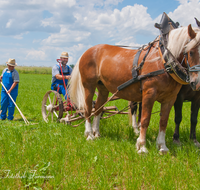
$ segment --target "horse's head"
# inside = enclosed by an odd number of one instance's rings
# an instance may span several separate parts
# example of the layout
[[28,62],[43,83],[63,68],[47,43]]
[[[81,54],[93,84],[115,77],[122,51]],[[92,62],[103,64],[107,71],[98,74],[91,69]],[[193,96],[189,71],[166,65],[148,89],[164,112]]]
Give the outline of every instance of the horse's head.
[[195,29],[192,28],[190,24],[188,27],[188,34],[190,38],[190,40],[188,44],[186,44],[185,48],[185,52],[187,59],[187,64],[189,73],[190,83],[191,86],[193,90],[200,90],[200,29],[197,28]]
[[[189,77],[190,84],[193,90],[200,90],[200,29],[198,28],[192,28],[190,24],[188,27],[183,27],[176,29],[172,30],[169,34],[169,38],[167,47],[168,47],[169,52],[170,50],[172,56],[171,57],[168,53],[169,57],[168,57],[170,62],[175,62],[175,59],[182,63],[185,68],[187,68]],[[183,56],[185,60],[183,63]]]

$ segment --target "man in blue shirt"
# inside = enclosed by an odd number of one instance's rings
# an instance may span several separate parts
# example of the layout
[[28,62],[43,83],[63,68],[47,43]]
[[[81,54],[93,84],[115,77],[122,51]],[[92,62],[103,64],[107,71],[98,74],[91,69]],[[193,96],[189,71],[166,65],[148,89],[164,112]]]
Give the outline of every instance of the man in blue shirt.
[[[61,67],[60,69],[60,65],[58,62],[54,67],[53,65],[52,72],[52,79],[51,90],[53,90],[57,91],[65,97],[65,99],[67,98],[66,91],[63,80],[63,77],[66,85],[67,86],[69,80],[71,76],[70,76],[72,72],[72,68],[68,65],[67,66],[69,56],[67,52],[62,52],[61,57],[60,55],[61,63]],[[63,76],[62,74],[63,72]]]
[[[15,69],[15,66],[17,66],[17,64],[15,61],[15,59],[9,59],[7,63],[6,61],[7,66],[8,67],[4,69],[1,76],[0,77],[0,81],[2,81],[9,94],[10,94],[14,101],[16,102],[16,100],[18,93],[19,74],[18,73]],[[11,99],[2,85],[1,98],[1,111],[0,120],[5,120],[7,117],[9,121],[10,120],[13,120],[14,116],[13,117],[14,113],[15,106]],[[8,111],[8,118],[7,116],[7,109]]]

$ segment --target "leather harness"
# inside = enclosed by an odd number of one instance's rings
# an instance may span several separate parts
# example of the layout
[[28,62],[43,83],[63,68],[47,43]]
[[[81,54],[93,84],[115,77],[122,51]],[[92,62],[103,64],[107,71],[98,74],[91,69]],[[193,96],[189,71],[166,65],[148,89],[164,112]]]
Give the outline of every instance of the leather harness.
[[119,91],[132,84],[147,78],[155,76],[162,74],[166,72],[166,69],[162,69],[152,72],[149,73],[144,75],[139,75],[138,77],[138,71],[141,70],[144,64],[146,58],[149,52],[155,41],[151,43],[150,43],[146,54],[145,55],[143,59],[139,65],[138,64],[139,57],[143,49],[143,46],[136,54],[133,62],[132,75],[133,78],[128,81],[117,87],[118,91]]
[[[165,67],[165,69],[158,70],[144,75],[139,75],[138,77],[138,70],[141,70],[144,64],[146,58],[151,48],[155,42],[155,40],[149,44],[148,50],[143,59],[141,63],[138,66],[138,61],[141,53],[143,49],[143,47],[139,49],[135,56],[133,63],[132,73],[132,77],[133,78],[128,81],[117,87],[118,91],[119,91],[132,84],[147,78],[155,76],[162,74],[166,72],[175,80],[179,83],[182,84],[188,84],[189,82],[189,77],[188,72],[199,71],[200,71],[200,65],[198,68],[197,66],[191,67],[189,65],[187,57],[187,53],[183,60],[187,59],[186,60],[187,66],[187,71],[178,61],[171,53],[167,48],[166,45],[169,31],[173,29],[178,27],[179,23],[175,23],[168,17],[166,13],[163,13],[163,14],[160,25],[156,23],[155,26],[157,28],[161,31],[161,35],[159,39],[159,46],[158,48],[160,56]],[[163,53],[166,49],[174,61],[168,63],[168,60],[164,60]]]

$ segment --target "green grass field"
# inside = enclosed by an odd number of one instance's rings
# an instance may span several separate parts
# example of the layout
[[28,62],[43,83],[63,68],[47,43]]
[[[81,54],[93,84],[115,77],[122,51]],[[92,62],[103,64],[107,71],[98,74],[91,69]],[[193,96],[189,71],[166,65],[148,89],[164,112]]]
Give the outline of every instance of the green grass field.
[[[17,109],[15,111],[15,117],[14,121],[0,121],[0,189],[81,189],[113,189],[117,190],[126,189],[141,189],[145,190],[154,189],[200,189],[200,168],[199,149],[195,147],[189,139],[190,123],[190,103],[184,103],[183,110],[183,120],[181,124],[180,135],[182,146],[177,146],[173,144],[172,139],[174,128],[174,109],[171,110],[170,116],[166,133],[166,144],[170,151],[167,155],[160,155],[156,147],[156,140],[159,128],[159,113],[152,114],[151,121],[147,133],[147,147],[150,152],[146,155],[138,155],[135,146],[137,137],[135,136],[129,123],[127,115],[118,115],[100,121],[100,129],[101,137],[93,141],[86,141],[84,134],[84,123],[76,128],[60,123],[45,123],[42,118],[41,111],[42,100],[45,93],[50,89],[51,79],[51,75],[43,74],[25,74],[19,71],[20,77],[19,94],[17,100],[17,105],[31,124],[26,126]],[[126,100],[118,100],[113,102],[108,103],[108,105],[115,105],[120,109],[128,105]],[[156,102],[152,112],[159,111],[160,105]],[[200,140],[200,128],[198,123],[197,128],[197,140]],[[77,125],[80,121],[73,123]]]

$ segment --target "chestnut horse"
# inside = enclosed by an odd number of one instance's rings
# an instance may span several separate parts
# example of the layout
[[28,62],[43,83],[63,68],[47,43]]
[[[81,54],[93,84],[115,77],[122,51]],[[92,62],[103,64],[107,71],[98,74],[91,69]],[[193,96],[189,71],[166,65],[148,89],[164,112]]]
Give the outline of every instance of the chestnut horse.
[[[135,82],[121,90],[117,91],[118,87],[132,78],[132,64],[135,56],[138,50],[125,49],[120,47],[102,44],[91,47],[83,54],[75,66],[71,78],[69,92],[70,97],[73,102],[79,109],[84,108],[86,121],[85,124],[85,134],[88,140],[100,136],[99,125],[102,108],[98,110],[107,100],[109,92],[116,93],[119,98],[137,102],[142,101],[141,130],[136,143],[136,147],[139,153],[148,152],[145,145],[146,143],[146,134],[150,119],[152,107],[155,101],[161,102],[161,110],[159,128],[159,133],[157,139],[158,150],[164,153],[168,151],[165,141],[165,133],[170,110],[174,103],[182,85],[173,79],[167,72]],[[197,28],[192,28],[190,24],[188,27],[184,27],[172,30],[169,35],[168,45],[167,47],[170,52],[164,53],[172,63],[176,59],[181,62],[184,52],[188,54],[187,59],[188,63],[187,67],[191,70],[196,65],[200,64],[200,30]],[[151,48],[143,48],[138,61],[140,64],[149,49],[149,53],[142,67],[138,72],[139,75],[144,75],[158,70],[165,69],[162,58],[159,53],[159,42],[156,38],[151,44]],[[200,90],[200,78],[199,73],[195,71],[196,72],[189,72],[190,84],[194,90]],[[91,115],[93,96],[97,87],[99,94],[98,95],[95,107],[96,111],[94,116],[93,125],[91,125],[90,115]]]
[[[198,112],[200,107],[200,91],[193,91],[190,85],[183,85],[177,96],[176,100],[174,104],[175,116],[174,120],[175,122],[175,130],[173,136],[173,142],[179,145],[180,145],[179,134],[180,122],[181,124],[182,118],[182,108],[184,101],[190,101],[191,103],[191,108],[190,127],[190,138],[194,143],[197,147],[200,147],[200,143],[197,141],[196,136],[196,129]],[[129,114],[130,120],[129,118],[130,124],[132,126],[135,134],[137,135],[139,134],[139,130],[141,123],[141,111],[142,109],[141,102],[129,102],[130,107]],[[137,118],[137,109],[138,111],[138,121]],[[138,104],[139,106],[139,111],[138,108]]]

